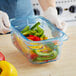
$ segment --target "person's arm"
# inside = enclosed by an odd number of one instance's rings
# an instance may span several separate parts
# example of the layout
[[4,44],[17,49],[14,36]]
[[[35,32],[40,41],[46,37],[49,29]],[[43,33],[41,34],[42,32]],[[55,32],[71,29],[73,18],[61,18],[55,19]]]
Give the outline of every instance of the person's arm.
[[39,2],[43,10],[45,11],[51,6],[52,7],[56,7],[56,0],[39,0]]
[[66,26],[65,22],[62,21],[62,20],[58,18],[56,7],[56,0],[39,0],[39,2],[44,12],[44,17],[48,19],[52,24],[56,25],[56,27],[64,31],[66,30],[66,28],[65,24]]
[[10,23],[9,18],[6,12],[0,11],[0,34],[5,34],[9,32],[10,32],[9,26],[10,28]]

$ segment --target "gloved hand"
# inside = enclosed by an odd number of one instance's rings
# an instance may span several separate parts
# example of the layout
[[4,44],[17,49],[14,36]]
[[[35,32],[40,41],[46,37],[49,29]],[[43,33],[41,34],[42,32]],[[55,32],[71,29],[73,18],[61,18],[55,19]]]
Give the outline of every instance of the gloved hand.
[[10,25],[9,18],[7,14],[5,12],[1,11],[0,12],[0,33],[3,34],[10,32],[10,28],[9,30]]
[[58,17],[56,8],[52,7],[50,7],[45,11],[44,12],[44,17],[48,19],[50,21],[52,22],[50,23],[57,25],[55,26],[63,31],[65,31],[67,26],[67,24],[60,19]]

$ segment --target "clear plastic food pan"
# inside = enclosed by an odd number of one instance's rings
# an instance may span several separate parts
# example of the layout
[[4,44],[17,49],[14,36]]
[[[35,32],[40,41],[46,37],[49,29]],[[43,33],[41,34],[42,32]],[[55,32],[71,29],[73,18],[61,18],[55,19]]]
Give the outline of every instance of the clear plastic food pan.
[[[43,17],[39,16],[33,16],[29,17],[27,19],[25,18],[15,19],[11,20],[11,26],[12,30],[11,35],[13,43],[24,56],[32,63],[37,64],[41,64],[55,61],[59,59],[61,54],[60,55],[61,49],[61,48],[63,41],[67,40],[67,35],[63,32],[54,26],[53,24]],[[44,31],[45,35],[49,38],[48,39],[39,41],[32,41],[28,39],[21,33],[22,29],[26,27],[27,25],[31,27],[35,24],[38,22],[42,23],[40,25],[40,26]]]

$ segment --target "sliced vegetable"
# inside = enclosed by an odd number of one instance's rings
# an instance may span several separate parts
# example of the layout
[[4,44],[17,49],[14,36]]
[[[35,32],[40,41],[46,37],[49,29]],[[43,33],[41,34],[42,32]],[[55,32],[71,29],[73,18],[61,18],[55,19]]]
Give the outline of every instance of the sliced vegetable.
[[42,40],[38,37],[33,35],[29,35],[27,38],[34,41],[39,41]]
[[31,30],[31,32],[32,34],[30,35],[35,35],[36,31],[35,30]]
[[55,52],[51,51],[47,53],[42,52],[39,50],[32,50],[39,56],[50,56]]
[[29,30],[29,28],[31,27],[27,26],[20,32],[23,33]]
[[59,48],[58,50],[59,47],[53,43],[48,43],[47,45],[49,48],[57,51],[58,54],[59,52]]
[[31,34],[31,30],[29,30],[23,33],[23,35],[26,35],[24,36]]
[[41,41],[41,39],[40,38],[35,36],[34,41]]
[[47,57],[37,57],[36,60],[41,61],[47,60],[51,60],[57,57],[57,55],[58,55],[56,51],[53,51],[53,54],[51,56]]
[[[39,41],[44,40],[48,38],[45,38],[44,31],[40,26],[39,28],[40,22],[37,22],[35,25],[30,28],[31,27],[27,26],[20,32],[30,40],[37,41]],[[30,37],[28,36],[33,35]]]
[[38,26],[40,25],[40,22],[38,22],[33,26],[32,26],[31,30],[33,30]]
[[36,30],[37,32],[36,34],[35,32],[35,36],[41,37],[44,33],[44,31],[45,30],[41,29],[38,25]]
[[36,37],[33,35],[29,35],[29,37]]
[[40,38],[42,40],[46,40],[44,39],[45,35],[43,34]]
[[27,39],[32,40],[34,40],[34,37],[27,37]]
[[53,49],[57,48],[55,44],[53,43],[49,43],[45,45],[52,49],[55,50]]
[[41,37],[44,33],[44,31],[42,31],[38,33],[35,33],[35,36]]
[[38,57],[38,55],[32,52],[30,56],[32,58],[30,59],[34,59]]
[[37,27],[37,31],[40,32],[44,30],[42,29],[41,29],[38,25]]
[[48,38],[49,37],[44,37],[43,40],[47,40]]

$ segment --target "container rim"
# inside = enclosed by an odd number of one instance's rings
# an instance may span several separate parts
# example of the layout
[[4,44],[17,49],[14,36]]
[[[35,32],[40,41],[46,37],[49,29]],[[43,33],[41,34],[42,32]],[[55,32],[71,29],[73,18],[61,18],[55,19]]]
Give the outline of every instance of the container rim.
[[[45,21],[53,26],[53,28],[54,28],[62,34],[62,36],[49,39],[40,41],[32,41],[28,39],[15,28],[14,27],[11,23],[11,27],[9,28],[11,28],[17,32],[18,32],[18,36],[19,34],[23,40],[27,40],[27,42],[32,43],[44,43],[53,41],[57,40],[62,41],[64,41],[68,39],[68,36],[62,31],[53,24],[48,20],[45,18],[41,16],[34,16],[32,17],[39,18],[45,20]],[[14,18],[9,20],[11,21],[9,22],[12,22],[14,20],[18,20],[20,18]],[[30,17],[30,16],[29,15],[29,17]]]

